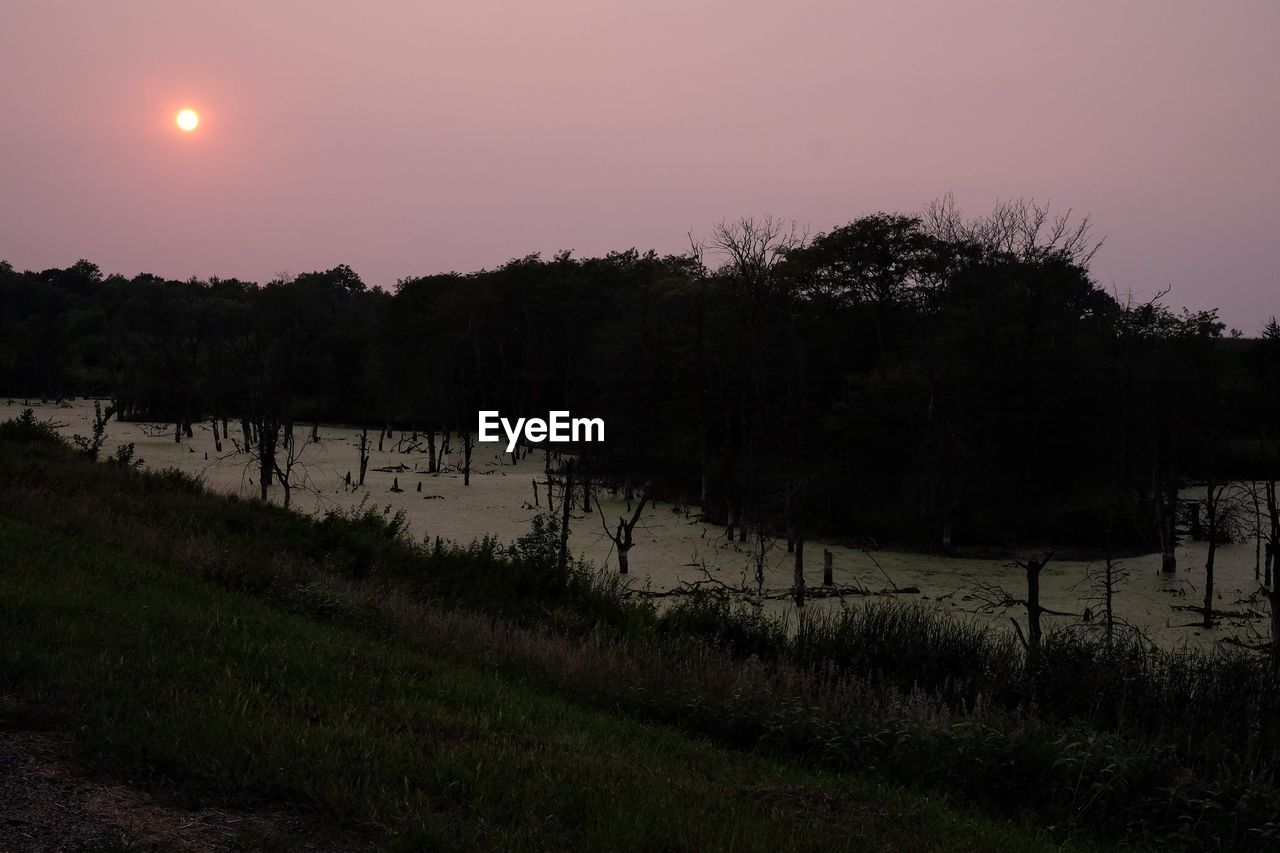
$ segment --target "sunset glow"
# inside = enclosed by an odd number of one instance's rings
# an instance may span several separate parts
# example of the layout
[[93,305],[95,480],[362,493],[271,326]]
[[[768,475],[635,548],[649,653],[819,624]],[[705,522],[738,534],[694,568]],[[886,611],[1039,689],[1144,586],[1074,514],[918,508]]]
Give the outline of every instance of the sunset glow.
[[188,108],[180,111],[176,117],[176,124],[183,132],[190,132],[195,130],[199,123],[199,115],[193,110]]

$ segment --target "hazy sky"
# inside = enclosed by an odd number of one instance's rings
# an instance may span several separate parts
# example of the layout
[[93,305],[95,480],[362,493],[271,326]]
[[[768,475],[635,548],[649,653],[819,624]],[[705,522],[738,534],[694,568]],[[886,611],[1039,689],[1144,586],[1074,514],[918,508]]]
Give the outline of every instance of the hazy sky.
[[[583,255],[631,246],[677,252],[720,219],[771,212],[821,231],[877,209],[913,211],[950,189],[968,212],[979,213],[999,198],[1025,194],[1091,214],[1108,241],[1094,266],[1101,283],[1144,296],[1172,284],[1172,303],[1222,308],[1224,320],[1253,334],[1280,306],[1275,246],[1280,223],[1280,3],[1270,0],[1213,2],[897,0],[876,3],[715,0],[386,2],[76,2],[0,0],[0,255],[21,269],[62,265],[87,256],[109,272],[265,278],[349,262],[371,284],[389,285],[405,275],[495,266],[514,256],[567,248]],[[172,119],[184,105],[200,112],[201,128],[184,137]]]

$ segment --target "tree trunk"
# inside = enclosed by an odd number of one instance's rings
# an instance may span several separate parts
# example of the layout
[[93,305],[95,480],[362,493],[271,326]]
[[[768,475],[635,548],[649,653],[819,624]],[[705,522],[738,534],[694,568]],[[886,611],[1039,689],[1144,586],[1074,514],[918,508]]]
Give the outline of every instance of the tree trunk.
[[1268,601],[1270,608],[1271,648],[1272,666],[1280,666],[1280,591],[1273,590],[1264,587],[1263,592]]
[[463,464],[464,486],[469,486],[471,473],[473,448],[473,441],[470,431],[463,431],[461,435],[463,443]]
[[358,485],[362,487],[365,482],[366,474],[370,456],[369,451],[368,429],[365,425],[360,433],[359,454],[359,472]]
[[1045,562],[1031,559],[1027,563],[1028,596],[1027,600],[1029,644],[1032,649],[1039,649],[1042,635],[1041,626],[1041,619],[1042,609],[1040,603],[1040,575]]
[[1114,581],[1114,566],[1112,558],[1109,553],[1106,559],[1104,598],[1105,635],[1108,648],[1112,647],[1114,636],[1114,624],[1115,624],[1113,603]]
[[1276,561],[1280,556],[1280,504],[1277,500],[1277,485],[1275,480],[1268,480],[1265,485],[1267,510],[1270,522],[1270,540],[1266,550],[1269,555],[1266,562],[1266,568],[1264,582],[1267,586],[1271,586],[1276,573],[1280,573],[1280,566],[1276,566]]
[[823,585],[829,587],[834,585],[833,574],[833,556],[832,552],[824,548],[823,553]]
[[572,493],[574,482],[574,467],[572,459],[566,461],[564,468],[564,479],[561,509],[560,543],[558,559],[558,566],[562,575],[567,570],[569,527],[571,505],[569,497]]
[[277,425],[263,422],[258,429],[258,448],[260,479],[260,491],[262,500],[266,501],[268,496],[268,490],[272,483],[273,473],[275,466],[275,455],[279,434],[279,429]]
[[619,574],[626,575],[629,571],[629,546],[618,546],[618,558]]
[[1214,573],[1218,534],[1217,528],[1218,500],[1214,493],[1214,485],[1211,481],[1205,502],[1208,525],[1208,549],[1205,566],[1205,588],[1203,628],[1210,629],[1214,626],[1213,613]]
[[215,450],[218,454],[222,452],[222,444],[221,437],[218,430],[218,425],[216,419],[211,419],[211,427],[215,444]]
[[1166,499],[1167,507],[1165,522],[1166,529],[1165,536],[1166,549],[1162,556],[1162,570],[1166,573],[1176,572],[1176,547],[1177,543],[1176,524],[1176,512],[1178,491],[1176,478],[1171,472],[1167,486],[1167,495]]
[[795,526],[794,580],[794,597],[796,606],[802,608],[805,604],[804,554],[804,539],[801,525],[797,522]]

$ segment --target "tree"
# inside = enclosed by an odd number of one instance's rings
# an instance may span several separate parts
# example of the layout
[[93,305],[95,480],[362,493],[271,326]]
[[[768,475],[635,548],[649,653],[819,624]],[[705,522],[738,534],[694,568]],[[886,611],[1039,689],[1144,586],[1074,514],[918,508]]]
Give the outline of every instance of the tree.
[[617,553],[619,574],[629,574],[629,553],[634,544],[633,532],[643,513],[645,507],[649,500],[649,483],[640,488],[640,500],[636,503],[629,519],[624,517],[620,516],[615,530],[611,531],[604,515],[604,509],[597,500],[597,507],[605,533],[613,543]]

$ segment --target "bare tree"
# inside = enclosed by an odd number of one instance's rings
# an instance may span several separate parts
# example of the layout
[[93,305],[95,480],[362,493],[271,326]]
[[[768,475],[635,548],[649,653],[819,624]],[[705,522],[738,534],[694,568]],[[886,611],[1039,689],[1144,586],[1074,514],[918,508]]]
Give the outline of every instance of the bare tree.
[[568,543],[572,505],[571,497],[575,481],[575,460],[571,457],[564,461],[562,468],[562,485],[560,537],[558,560],[558,568],[562,573],[568,569]]
[[786,257],[788,252],[803,246],[807,238],[795,221],[786,221],[769,216],[759,219],[746,217],[731,223],[723,221],[714,227],[710,242],[711,247],[724,255],[728,269],[736,275],[753,296],[765,294],[774,287],[774,268]]
[[640,498],[636,504],[629,519],[619,516],[616,530],[611,531],[605,518],[604,511],[598,500],[596,504],[605,533],[612,541],[617,551],[619,574],[629,574],[629,552],[634,545],[633,532],[643,513],[645,507],[649,500],[650,484],[646,484],[642,487]]
[[274,473],[277,467],[275,457],[282,427],[281,422],[274,417],[264,415],[254,421],[253,431],[256,435],[255,447],[250,453],[250,464],[257,463],[259,475],[260,496],[263,501],[267,500]]
[[474,438],[468,429],[464,428],[458,431],[463,444],[463,460],[461,468],[463,473],[464,481],[464,486],[469,486],[472,467],[472,461],[474,446]]
[[793,587],[792,592],[795,606],[804,607],[806,592],[804,570],[804,500],[803,484],[796,486],[789,485],[786,501],[794,561],[793,568]]
[[975,590],[974,597],[980,601],[979,612],[989,612],[1017,606],[1023,607],[1027,615],[1028,630],[1025,637],[1017,620],[1011,620],[1020,640],[1029,651],[1039,649],[1043,635],[1040,617],[1045,614],[1065,616],[1079,615],[1045,608],[1040,602],[1040,583],[1041,573],[1054,555],[1050,552],[1038,558],[1030,558],[1024,561],[1014,561],[1012,565],[1021,568],[1025,574],[1027,585],[1027,593],[1025,598],[1016,597],[997,585],[984,583]]
[[1206,495],[1203,502],[1206,511],[1208,526],[1208,547],[1205,565],[1205,586],[1203,616],[1203,627],[1212,628],[1214,624],[1213,612],[1214,577],[1217,546],[1226,509],[1223,505],[1222,499],[1226,486],[1211,479],[1206,485]]
[[[1107,647],[1113,646],[1117,627],[1134,628],[1130,624],[1116,615],[1114,604],[1115,593],[1129,578],[1131,574],[1129,567],[1108,553],[1100,566],[1090,567],[1086,577],[1090,592],[1089,600],[1097,604],[1101,609],[1099,621]],[[1084,618],[1087,623],[1093,623],[1091,608],[1086,608]]]
[[367,425],[363,426],[360,434],[358,447],[359,451],[359,473],[357,485],[364,486],[368,466],[370,458],[370,445]]
[[300,443],[296,441],[294,426],[291,422],[282,429],[282,445],[284,465],[280,465],[281,453],[273,454],[272,460],[276,477],[283,490],[283,507],[290,508],[293,491],[297,488],[305,487],[307,479],[305,467],[301,466],[301,459],[308,442]]
[[1016,198],[998,202],[989,215],[967,219],[957,207],[952,192],[929,203],[920,216],[926,229],[932,235],[951,242],[973,243],[990,251],[1030,260],[1058,257],[1086,269],[1104,243],[1105,238],[1094,238],[1091,216],[1074,217],[1071,209],[1055,214],[1050,202],[1040,203],[1034,199]]
[[1277,500],[1277,485],[1275,480],[1266,480],[1265,485],[1265,500],[1270,523],[1270,533],[1264,549],[1265,553],[1264,566],[1264,583],[1271,587],[1275,575],[1280,573],[1275,561],[1280,557],[1280,504]]

